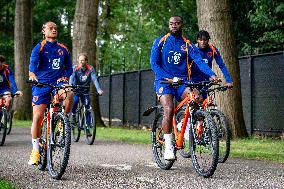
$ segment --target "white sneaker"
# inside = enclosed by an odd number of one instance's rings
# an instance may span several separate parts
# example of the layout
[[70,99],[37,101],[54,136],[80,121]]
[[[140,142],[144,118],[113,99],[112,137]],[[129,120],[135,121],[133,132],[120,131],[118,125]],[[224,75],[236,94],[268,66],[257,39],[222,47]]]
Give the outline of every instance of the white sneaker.
[[172,145],[169,147],[165,147],[164,158],[166,160],[175,160],[174,148]]
[[[184,137],[185,140],[189,141],[189,129],[190,125],[188,121],[187,126],[185,130]],[[183,120],[181,121],[177,124],[177,127],[178,131],[181,131],[182,126],[183,122]]]

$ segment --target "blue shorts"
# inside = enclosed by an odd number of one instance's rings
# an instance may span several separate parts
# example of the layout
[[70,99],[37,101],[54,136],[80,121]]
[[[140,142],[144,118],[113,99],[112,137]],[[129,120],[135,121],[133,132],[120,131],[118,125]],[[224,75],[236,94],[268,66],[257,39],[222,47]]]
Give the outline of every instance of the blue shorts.
[[[51,99],[51,95],[53,95],[55,94],[52,94],[53,90],[53,88],[49,87],[41,87],[33,86],[32,89],[32,104],[35,105],[46,104],[46,105],[50,104]],[[69,84],[66,82],[61,82],[57,84],[56,85],[56,86],[60,86],[64,84]],[[50,83],[53,84],[54,86],[54,83]]]
[[154,85],[154,89],[158,97],[163,96],[161,95],[169,94],[173,95],[176,99],[177,101],[181,101],[182,99],[182,95],[186,88],[186,86],[187,85],[183,84],[176,88],[173,87],[169,84],[163,84],[165,83],[161,84],[160,81],[162,80],[155,80]]

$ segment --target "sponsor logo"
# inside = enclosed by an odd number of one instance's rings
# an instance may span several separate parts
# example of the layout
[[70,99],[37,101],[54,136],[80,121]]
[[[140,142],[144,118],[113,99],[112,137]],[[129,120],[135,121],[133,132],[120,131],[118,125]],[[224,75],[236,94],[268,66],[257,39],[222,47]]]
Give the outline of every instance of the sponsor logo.
[[209,61],[207,59],[203,59],[206,64],[208,64]]
[[52,69],[60,69],[60,58],[56,59],[53,59],[52,64]]
[[179,64],[180,62],[181,57],[181,53],[172,51],[169,51],[168,62],[168,63]]
[[81,76],[81,81],[84,82],[87,80],[87,76],[85,75],[83,76]]

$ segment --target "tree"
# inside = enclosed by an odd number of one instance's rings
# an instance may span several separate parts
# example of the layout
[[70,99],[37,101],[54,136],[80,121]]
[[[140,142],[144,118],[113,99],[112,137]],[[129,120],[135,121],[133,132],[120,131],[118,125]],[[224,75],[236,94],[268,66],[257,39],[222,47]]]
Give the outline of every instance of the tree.
[[19,98],[15,101],[16,112],[15,113],[15,118],[22,119],[26,120],[31,118],[31,90],[27,83],[25,82],[28,75],[29,59],[31,51],[32,45],[32,11],[30,11],[32,6],[32,0],[16,0],[15,18],[14,39],[14,43],[15,65],[15,80],[17,84],[19,89],[23,91],[24,95],[23,97]]
[[[221,110],[225,113],[229,121],[232,131],[233,137],[242,137],[247,135],[246,129],[243,116],[242,105],[241,89],[240,84],[240,72],[238,64],[237,53],[235,39],[233,30],[232,26],[232,22],[230,8],[230,0],[197,0],[197,13],[199,29],[203,29],[208,31],[211,35],[211,41],[219,49],[234,82],[234,87],[232,91],[227,92],[223,94],[218,95],[217,102],[220,106]],[[222,75],[219,69],[215,67],[214,70],[218,76]]]
[[[84,52],[88,54],[88,63],[96,68],[97,57],[96,56],[96,41],[97,33],[98,11],[98,6],[99,0],[77,0],[75,13],[74,20],[74,29],[72,43],[73,41],[73,50],[72,48],[73,56],[73,64],[76,64],[78,57],[79,53]],[[98,98],[96,96],[94,99],[93,107],[95,107],[95,112],[97,123],[100,125],[104,125],[103,120],[102,122],[100,111]]]

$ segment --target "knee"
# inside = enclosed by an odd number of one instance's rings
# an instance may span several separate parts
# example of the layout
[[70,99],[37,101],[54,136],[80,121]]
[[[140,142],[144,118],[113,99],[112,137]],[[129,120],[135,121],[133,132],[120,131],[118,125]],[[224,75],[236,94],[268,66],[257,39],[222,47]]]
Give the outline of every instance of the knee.
[[173,112],[173,108],[174,108],[172,104],[169,104],[163,107],[164,109],[164,116],[170,119],[171,115],[172,117]]

